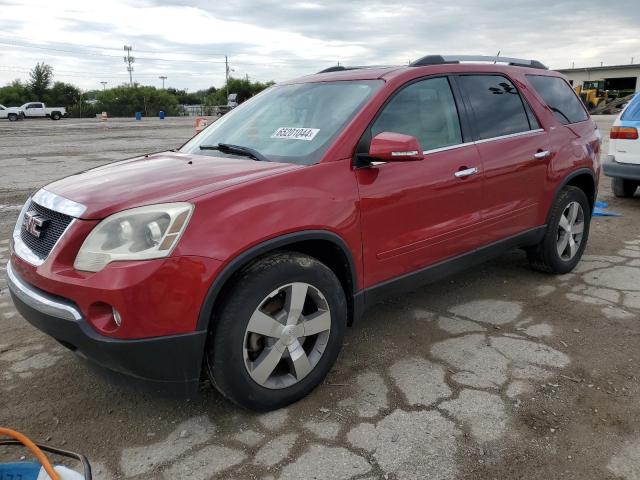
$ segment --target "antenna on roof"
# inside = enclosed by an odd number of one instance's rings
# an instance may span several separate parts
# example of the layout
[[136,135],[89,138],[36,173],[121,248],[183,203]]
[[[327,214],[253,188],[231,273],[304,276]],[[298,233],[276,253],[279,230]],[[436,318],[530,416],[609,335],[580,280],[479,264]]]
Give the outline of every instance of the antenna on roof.
[[496,56],[496,61],[495,59],[494,64],[498,63],[497,62],[498,57],[500,56],[501,50],[499,50]]

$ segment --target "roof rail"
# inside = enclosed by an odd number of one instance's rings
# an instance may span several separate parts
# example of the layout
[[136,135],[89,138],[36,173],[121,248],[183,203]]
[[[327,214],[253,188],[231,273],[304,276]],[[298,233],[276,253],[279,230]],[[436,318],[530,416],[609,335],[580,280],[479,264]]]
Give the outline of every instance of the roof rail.
[[350,70],[356,69],[359,67],[353,67],[337,66],[333,66],[324,69],[316,73],[319,73],[317,74],[324,73],[328,73],[332,72]]
[[541,69],[549,69],[543,64],[536,60],[531,60],[515,58],[495,56],[469,55],[428,55],[417,60],[411,63],[410,66],[421,66],[447,64],[454,64],[464,62],[481,62],[506,63],[513,66],[518,66]]
[[393,66],[387,65],[376,65],[354,66],[343,66],[332,66],[317,72],[317,74],[335,72],[340,71],[344,71],[362,69],[385,68],[390,68]]

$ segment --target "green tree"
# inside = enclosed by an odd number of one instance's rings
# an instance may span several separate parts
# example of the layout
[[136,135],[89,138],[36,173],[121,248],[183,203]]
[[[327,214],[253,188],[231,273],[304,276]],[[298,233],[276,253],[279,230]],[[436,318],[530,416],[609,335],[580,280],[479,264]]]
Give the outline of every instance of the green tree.
[[46,104],[53,107],[63,107],[68,108],[78,102],[81,93],[78,88],[71,84],[60,82],[55,82],[53,86],[46,93],[43,98]]
[[[204,91],[200,91],[193,93],[189,93],[185,90],[181,90],[170,87],[166,89],[167,92],[175,96],[177,100],[179,105],[196,105],[201,103],[204,95],[201,93]],[[210,87],[213,88],[215,92],[215,87]]]
[[235,93],[239,96],[237,97],[238,103],[242,103],[263,90],[274,84],[274,82],[270,81],[265,83],[259,82],[253,82],[247,79],[230,78],[227,84],[219,89],[208,94],[206,98],[206,103],[209,105],[226,105],[227,101],[227,90],[229,94]]
[[154,87],[136,85],[132,87],[126,86],[122,86],[103,91],[97,94],[98,105],[101,111],[106,111],[111,116],[131,116],[138,112],[142,112],[143,115],[150,116],[158,115],[158,111],[162,110],[168,115],[175,115],[178,110],[178,103],[176,96],[165,90],[159,90]]
[[0,104],[7,106],[20,106],[31,100],[30,96],[31,94],[29,89],[19,80],[15,80],[10,84],[0,88]]
[[50,85],[53,77],[53,70],[51,66],[43,62],[37,63],[30,73],[30,79],[28,86],[34,96],[33,100],[37,100],[42,101],[46,92]]

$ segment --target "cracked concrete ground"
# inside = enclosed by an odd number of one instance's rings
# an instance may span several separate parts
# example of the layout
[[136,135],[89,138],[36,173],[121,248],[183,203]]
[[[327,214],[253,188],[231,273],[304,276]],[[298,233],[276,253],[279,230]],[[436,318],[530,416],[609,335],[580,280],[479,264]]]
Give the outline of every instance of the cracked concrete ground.
[[[0,425],[16,428],[35,438],[86,454],[92,461],[97,479],[246,479],[415,479],[491,479],[496,478],[557,479],[640,479],[640,349],[636,348],[640,329],[640,199],[614,200],[606,178],[601,181],[600,197],[623,217],[594,219],[587,255],[573,274],[554,277],[530,271],[523,253],[517,250],[475,269],[374,306],[363,321],[349,330],[342,355],[324,383],[307,398],[288,408],[265,414],[245,412],[227,403],[207,384],[194,400],[174,399],[107,383],[98,377],[66,349],[29,326],[12,308],[4,277],[8,255],[8,239],[18,207],[29,189],[80,168],[81,162],[103,163],[127,148],[127,154],[135,154],[131,140],[150,135],[156,149],[175,147],[192,132],[191,120],[174,119],[166,124],[113,122],[109,130],[94,122],[20,122],[16,133],[0,125],[0,135],[11,135],[10,147],[0,153],[2,171],[12,170],[0,188]],[[76,145],[73,149],[56,151],[55,166],[40,167],[49,160],[47,142],[54,138],[59,145]],[[597,119],[605,136],[612,118]],[[75,142],[79,134],[92,139],[89,143]],[[12,454],[0,449],[0,460]]]

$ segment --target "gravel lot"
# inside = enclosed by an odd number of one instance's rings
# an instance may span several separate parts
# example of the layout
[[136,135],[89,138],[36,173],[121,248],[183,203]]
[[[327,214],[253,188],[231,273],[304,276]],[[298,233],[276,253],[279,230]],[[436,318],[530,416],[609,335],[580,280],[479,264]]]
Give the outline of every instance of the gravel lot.
[[[227,403],[209,386],[203,385],[200,397],[191,400],[171,399],[107,383],[96,376],[71,353],[30,326],[13,310],[4,276],[8,259],[8,239],[20,205],[30,192],[56,178],[120,158],[179,146],[194,133],[193,119],[110,120],[104,124],[94,120],[0,122],[0,423],[52,444],[85,453],[92,461],[97,478],[176,479],[240,478],[395,479],[640,479],[640,348],[640,199],[613,199],[607,178],[601,181],[600,198],[623,216],[615,218],[595,217],[586,254],[575,273],[556,277],[530,271],[523,253],[518,250],[475,269],[376,306],[347,335],[345,349],[325,383],[303,401],[280,411],[260,415],[243,411]],[[607,137],[613,117],[597,117],[603,136]],[[0,449],[0,460],[10,454]]]

